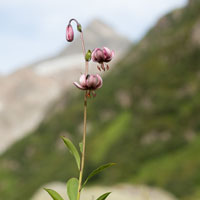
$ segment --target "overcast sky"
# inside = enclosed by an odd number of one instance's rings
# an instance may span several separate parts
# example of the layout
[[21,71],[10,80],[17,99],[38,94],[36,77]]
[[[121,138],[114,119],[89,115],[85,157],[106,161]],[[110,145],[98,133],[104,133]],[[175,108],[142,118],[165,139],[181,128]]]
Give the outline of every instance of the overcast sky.
[[65,38],[65,28],[70,18],[77,18],[84,28],[92,19],[97,18],[101,19],[115,28],[120,33],[126,36],[132,40],[139,40],[149,28],[153,26],[160,17],[175,8],[184,6],[187,2],[187,0],[71,0],[73,1],[65,0],[1,0],[0,3],[0,74],[3,74],[11,72],[16,69],[39,59],[52,55],[59,51],[67,45]]

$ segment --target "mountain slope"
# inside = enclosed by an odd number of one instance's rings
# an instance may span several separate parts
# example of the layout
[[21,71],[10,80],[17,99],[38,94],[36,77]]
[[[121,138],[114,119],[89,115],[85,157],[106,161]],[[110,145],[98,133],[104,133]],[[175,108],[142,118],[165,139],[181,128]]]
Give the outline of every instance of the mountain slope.
[[[81,50],[80,37],[74,40],[75,45],[72,50],[71,46],[67,46],[56,56],[34,63],[7,76],[0,77],[0,136],[3,140],[0,144],[0,154],[4,151],[17,140],[25,136],[29,132],[37,127],[44,117],[48,109],[56,100],[60,98],[65,91],[70,89],[73,85],[72,83],[78,76],[81,70],[81,68],[84,64]],[[94,20],[86,27],[85,31],[90,38],[89,40],[89,44],[92,49],[97,46],[108,43],[110,47],[116,50],[116,54],[118,59],[127,51],[131,43],[128,39],[116,33],[111,27],[98,20]],[[101,31],[98,31],[100,27]]]
[[[195,33],[200,29],[200,1],[194,0],[185,9],[177,10],[162,18],[158,23],[137,46],[132,47],[131,51],[125,56],[105,78],[103,88],[98,91],[96,99],[89,100],[89,111],[88,115],[89,127],[87,141],[88,146],[86,158],[87,160],[86,173],[101,163],[112,161],[119,164],[92,180],[96,183],[112,184],[118,182],[143,183],[161,187],[173,193],[182,200],[199,200],[200,178],[199,174],[200,160],[199,156],[200,130],[200,51],[200,45],[196,42],[198,38]],[[49,113],[48,117],[42,122],[36,131],[14,145],[0,158],[0,189],[1,197],[8,200],[28,200],[36,190],[45,183],[56,181],[65,181],[71,176],[76,176],[73,160],[66,150],[59,137],[61,135],[66,135],[78,144],[81,139],[83,102],[83,93],[75,90],[66,94]],[[19,188],[26,188],[19,193]]]

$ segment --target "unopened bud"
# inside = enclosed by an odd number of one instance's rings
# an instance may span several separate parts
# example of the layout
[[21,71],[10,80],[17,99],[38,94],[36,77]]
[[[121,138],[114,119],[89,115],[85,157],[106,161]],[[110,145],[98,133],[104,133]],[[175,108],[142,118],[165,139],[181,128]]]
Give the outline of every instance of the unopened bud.
[[72,42],[74,38],[74,32],[72,27],[71,24],[68,24],[67,28],[66,29],[66,39],[68,42]]
[[91,54],[92,54],[91,50],[88,50],[85,56],[85,59],[88,63],[91,59]]

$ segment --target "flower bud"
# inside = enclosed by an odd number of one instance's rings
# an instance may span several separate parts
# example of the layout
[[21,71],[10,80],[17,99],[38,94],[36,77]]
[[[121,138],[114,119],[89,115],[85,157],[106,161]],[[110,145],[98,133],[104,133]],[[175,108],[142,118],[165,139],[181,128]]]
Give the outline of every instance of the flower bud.
[[67,28],[66,29],[66,39],[68,42],[72,42],[74,38],[74,32],[72,27],[71,24],[68,24]]
[[88,50],[88,51],[85,56],[85,59],[88,63],[91,59],[91,52],[92,54],[91,50]]

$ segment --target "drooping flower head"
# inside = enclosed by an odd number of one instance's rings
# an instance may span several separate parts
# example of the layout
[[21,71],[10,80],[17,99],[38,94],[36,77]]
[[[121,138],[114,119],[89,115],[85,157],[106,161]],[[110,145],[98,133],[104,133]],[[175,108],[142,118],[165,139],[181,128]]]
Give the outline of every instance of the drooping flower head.
[[77,31],[81,33],[82,33],[82,28],[80,23],[75,19],[70,19],[68,25],[66,29],[66,39],[68,42],[72,42],[74,39],[74,31],[72,25],[71,26],[72,21],[76,21],[75,22],[77,26]]
[[[98,65],[97,68],[101,71],[102,68],[105,72],[105,69],[104,62],[107,63],[111,61],[114,56],[114,51],[113,51],[106,47],[101,48],[103,49],[97,48],[95,48],[92,53],[92,60],[95,62],[99,63],[101,65],[101,69]],[[107,71],[109,69],[109,65],[108,64],[106,65]]]
[[72,42],[74,38],[74,32],[71,24],[68,24],[67,28],[66,29],[66,39],[68,42]]
[[97,75],[89,75],[89,74],[87,75],[83,74],[81,75],[79,80],[80,84],[76,82],[74,82],[74,85],[78,88],[82,90],[89,90],[88,96],[90,96],[90,91],[92,91],[93,96],[97,96],[96,95],[94,91],[102,87],[103,83],[103,81],[100,75],[96,74]]

